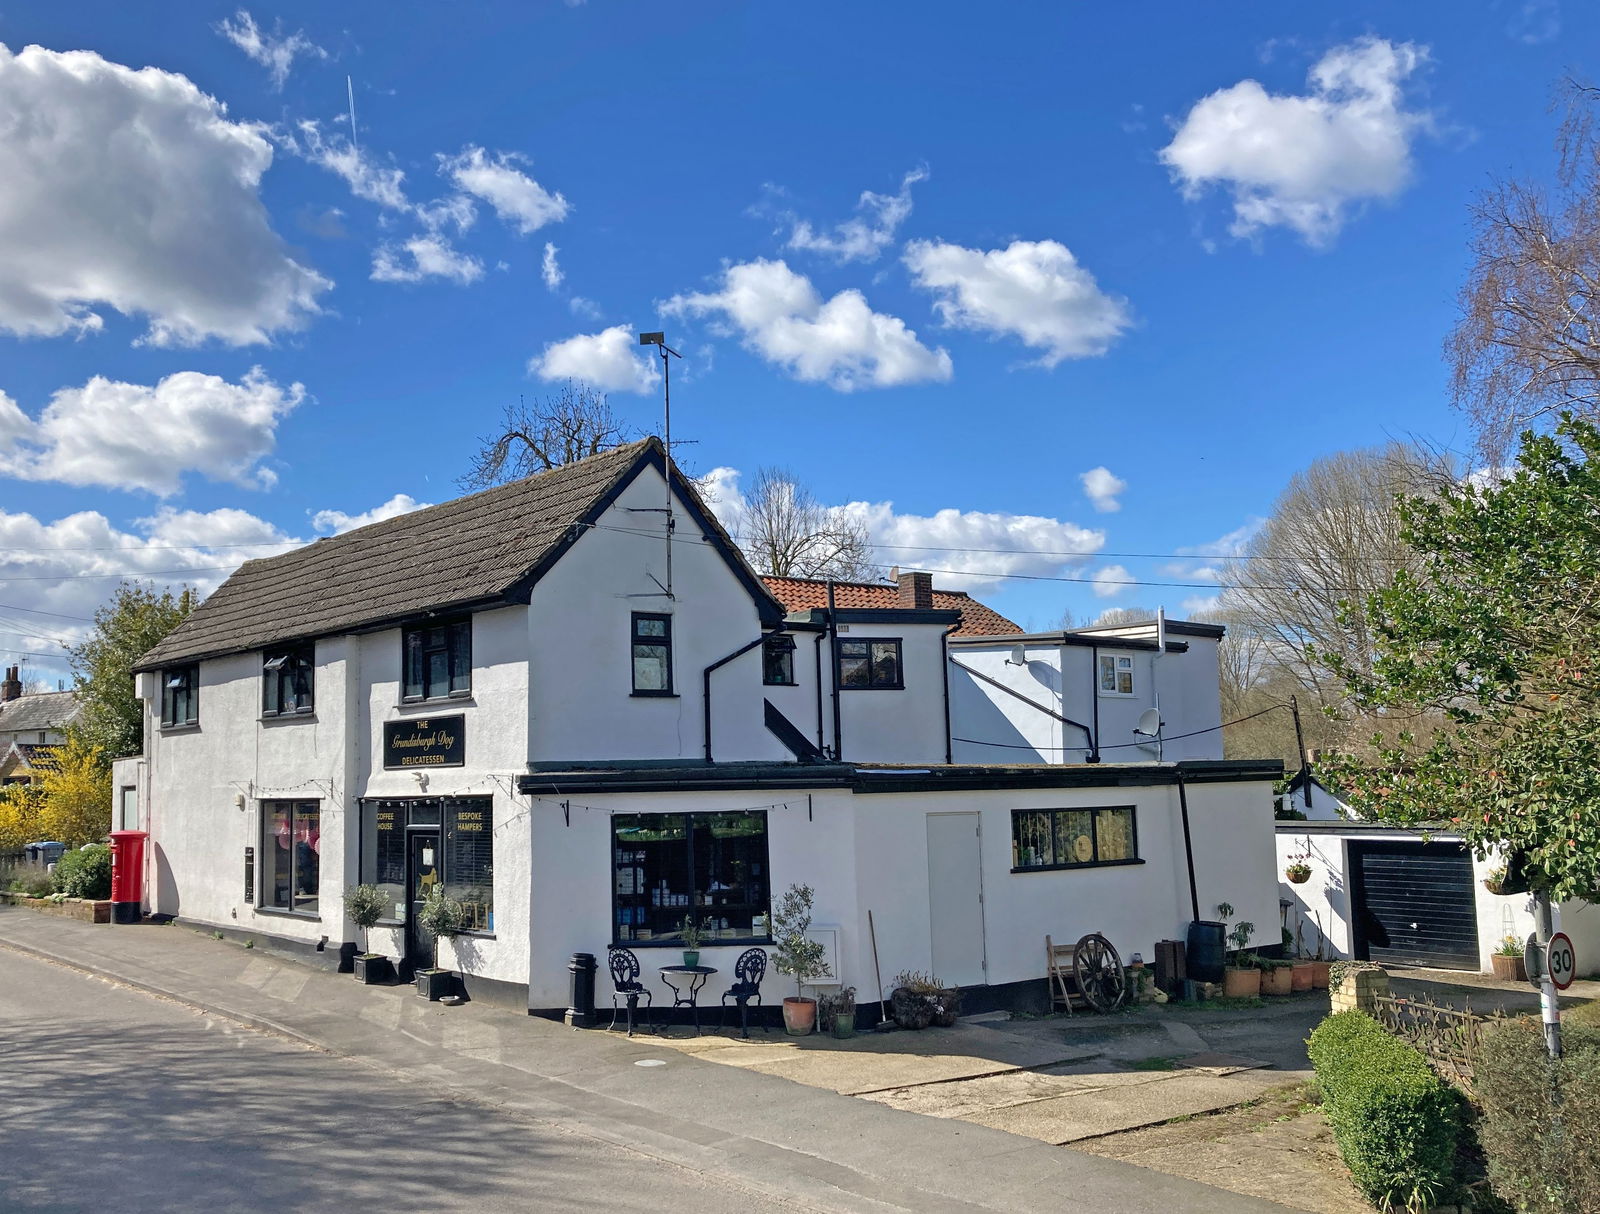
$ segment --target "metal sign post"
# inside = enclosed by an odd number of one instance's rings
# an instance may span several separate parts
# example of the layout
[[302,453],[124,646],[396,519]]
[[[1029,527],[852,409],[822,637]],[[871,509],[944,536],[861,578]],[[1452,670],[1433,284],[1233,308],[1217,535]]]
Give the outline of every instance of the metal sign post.
[[[1538,892],[1534,896],[1536,933],[1527,940],[1524,957],[1530,982],[1540,989],[1542,1021],[1547,1048],[1550,1058],[1560,1058],[1562,1054],[1559,1007],[1557,998],[1558,980],[1561,989],[1570,984],[1575,966],[1575,959],[1570,940],[1556,930],[1556,912],[1547,895]],[[1552,969],[1560,967],[1560,975],[1552,975]]]

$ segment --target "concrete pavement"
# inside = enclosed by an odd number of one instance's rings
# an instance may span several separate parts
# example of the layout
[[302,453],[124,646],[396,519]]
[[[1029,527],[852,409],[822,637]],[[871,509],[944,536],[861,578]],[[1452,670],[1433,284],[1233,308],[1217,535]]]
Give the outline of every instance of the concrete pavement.
[[[960,1120],[932,1118],[738,1068],[722,1067],[664,1048],[651,1039],[582,1031],[477,1005],[448,1008],[419,999],[409,988],[364,988],[353,979],[198,934],[181,926],[95,926],[40,916],[20,908],[0,908],[0,980],[15,981],[16,965],[6,948],[61,961],[377,1068],[402,1081],[531,1123],[558,1128],[807,1209],[835,1211],[914,1210],[920,1211],[1027,1210],[1073,1202],[1106,1214],[1152,1214],[1180,1209],[1189,1214],[1249,1214],[1283,1208],[1115,1161],[1091,1157]],[[432,1165],[449,1172],[447,1156]]]

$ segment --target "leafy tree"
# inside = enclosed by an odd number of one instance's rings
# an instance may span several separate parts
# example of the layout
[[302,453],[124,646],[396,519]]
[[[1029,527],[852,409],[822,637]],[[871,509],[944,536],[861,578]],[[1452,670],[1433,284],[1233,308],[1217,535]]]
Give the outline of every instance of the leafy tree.
[[42,792],[35,786],[20,783],[0,787],[0,852],[17,852],[27,844],[48,837],[41,833],[41,822],[44,800]]
[[1332,769],[1370,816],[1407,827],[1445,826],[1480,852],[1501,845],[1523,855],[1533,884],[1556,898],[1600,898],[1600,492],[1600,428],[1568,415],[1551,436],[1525,432],[1515,467],[1496,482],[1464,482],[1400,502],[1403,537],[1421,560],[1346,615],[1364,614],[1372,640],[1371,663],[1327,655],[1354,703],[1390,727],[1365,750],[1339,757]]
[[133,664],[174,629],[199,601],[195,591],[186,587],[176,595],[131,582],[122,583],[110,601],[95,612],[93,633],[81,643],[67,648],[81,710],[68,733],[108,759],[141,753],[143,746],[143,715],[141,702],[134,695]]
[[42,762],[43,772],[37,784],[42,797],[39,827],[44,833],[41,837],[60,841],[74,847],[103,838],[111,830],[112,808],[112,782],[109,764],[100,750],[80,737],[69,737],[68,741]]
[[569,381],[559,394],[530,405],[523,401],[505,408],[498,432],[483,438],[467,473],[456,481],[464,489],[477,490],[500,485],[609,450],[629,441],[631,429],[613,415],[605,395]]

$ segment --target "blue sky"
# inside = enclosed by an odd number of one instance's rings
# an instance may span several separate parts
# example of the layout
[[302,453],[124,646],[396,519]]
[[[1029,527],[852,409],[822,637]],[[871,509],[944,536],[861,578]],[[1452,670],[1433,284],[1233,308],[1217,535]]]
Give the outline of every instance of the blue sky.
[[1319,454],[1415,433],[1464,450],[1472,437],[1449,403],[1440,345],[1454,318],[1474,194],[1497,175],[1549,175],[1554,121],[1546,107],[1564,74],[1593,75],[1595,7],[1560,1],[1306,5],[705,5],[679,8],[591,0],[583,4],[183,6],[156,20],[138,6],[6,4],[0,16],[0,649],[48,679],[65,672],[50,655],[126,572],[213,587],[229,565],[341,527],[373,510],[444,500],[503,404],[584,375],[642,432],[659,427],[659,391],[630,334],[660,328],[686,357],[674,367],[674,433],[686,468],[716,475],[725,510],[737,514],[737,474],[777,463],[869,524],[885,565],[931,567],[1029,627],[1130,604],[1184,611],[1206,598],[1207,556],[1264,514],[1290,474]]

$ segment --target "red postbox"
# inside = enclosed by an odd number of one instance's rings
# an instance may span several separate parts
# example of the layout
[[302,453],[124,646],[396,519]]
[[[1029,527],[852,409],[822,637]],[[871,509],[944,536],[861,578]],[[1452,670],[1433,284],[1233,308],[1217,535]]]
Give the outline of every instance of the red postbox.
[[117,830],[110,833],[112,856],[112,922],[122,924],[139,924],[142,912],[144,851],[147,832],[136,830]]

